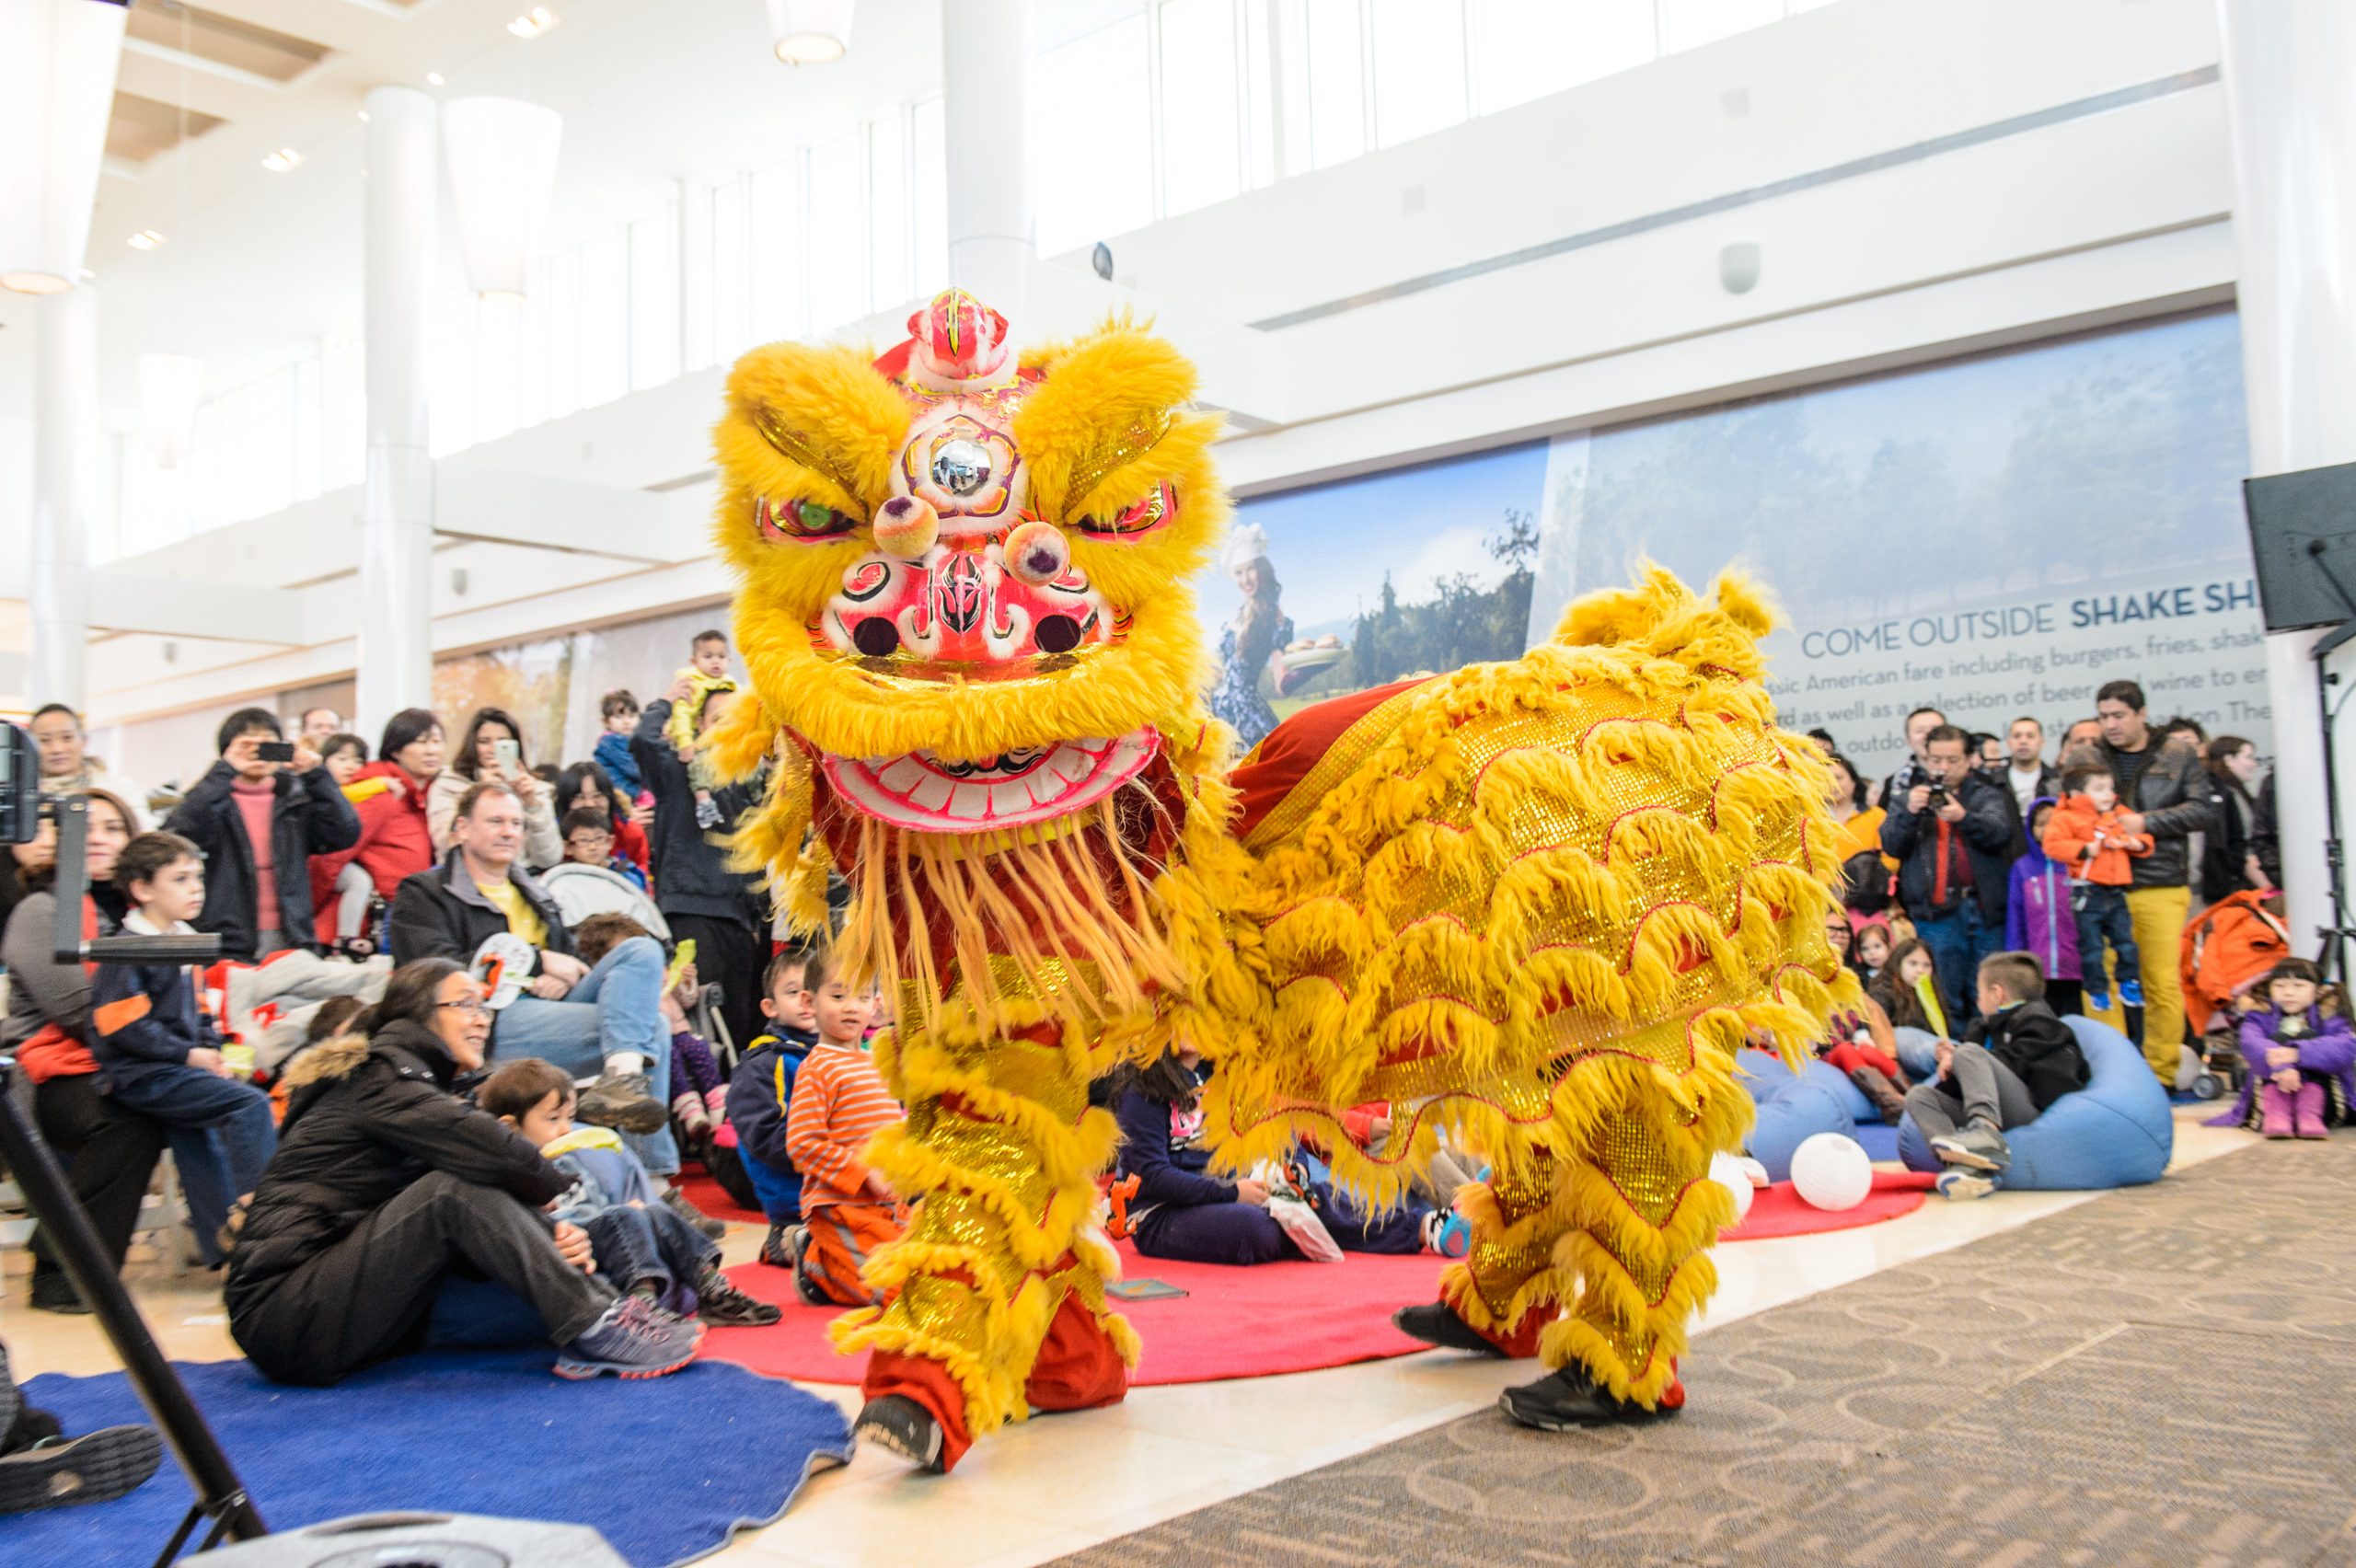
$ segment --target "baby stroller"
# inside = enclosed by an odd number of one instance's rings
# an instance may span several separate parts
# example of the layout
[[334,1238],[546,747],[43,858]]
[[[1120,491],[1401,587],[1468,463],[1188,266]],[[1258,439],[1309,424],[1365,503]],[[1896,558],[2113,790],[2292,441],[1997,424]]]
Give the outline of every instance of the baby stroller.
[[2187,925],[2179,942],[2180,974],[2188,1020],[2201,1038],[2200,1065],[2189,1087],[2199,1099],[2219,1099],[2229,1088],[2237,1089],[2244,1070],[2238,1045],[2236,1000],[2260,983],[2277,962],[2292,954],[2288,930],[2276,909],[2268,908],[2268,896],[2246,889],[2212,905]]

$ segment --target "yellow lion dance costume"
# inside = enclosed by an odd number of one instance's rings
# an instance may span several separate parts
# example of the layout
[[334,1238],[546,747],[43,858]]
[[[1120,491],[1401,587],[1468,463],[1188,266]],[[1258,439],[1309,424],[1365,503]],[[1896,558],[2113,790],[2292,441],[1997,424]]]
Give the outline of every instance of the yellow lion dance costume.
[[[1117,1263],[1098,1221],[1115,1128],[1087,1099],[1091,1078],[1187,1042],[1218,1064],[1207,1106],[1228,1170],[1320,1136],[1342,1183],[1389,1202],[1446,1134],[1493,1167],[1461,1201],[1474,1245],[1401,1325],[1433,1341],[1545,1357],[1565,1424],[1673,1411],[1686,1321],[1715,1285],[1706,1251],[1732,1205],[1706,1173],[1712,1152],[1739,1146],[1751,1109],[1732,1074],[1747,1042],[1796,1055],[1848,983],[1822,935],[1833,863],[1820,758],[1774,724],[1754,643],[1768,616],[1738,582],[1703,603],[1667,573],[1574,606],[1555,639],[1515,662],[1361,694],[1297,714],[1235,770],[1200,698],[1207,674],[1192,592],[1229,513],[1209,456],[1217,419],[1190,410],[1194,371],[1171,347],[1126,323],[1018,357],[998,314],[953,290],[910,318],[910,339],[878,360],[845,348],[772,344],[735,366],[716,441],[724,490],[715,536],[741,581],[735,626],[752,685],[710,749],[723,776],[778,762],[767,806],[739,832],[739,859],[768,870],[798,929],[823,931],[829,869],[849,879],[849,965],[893,989],[898,1029],[877,1043],[877,1065],[908,1113],[868,1155],[914,1208],[908,1232],[869,1264],[888,1306],[849,1313],[834,1330],[844,1349],[872,1348],[861,1433],[938,1470],[1003,1422],[1120,1399],[1137,1340],[1103,1297]],[[1379,1160],[1337,1136],[1341,1107],[1391,1100],[1397,1124]]]

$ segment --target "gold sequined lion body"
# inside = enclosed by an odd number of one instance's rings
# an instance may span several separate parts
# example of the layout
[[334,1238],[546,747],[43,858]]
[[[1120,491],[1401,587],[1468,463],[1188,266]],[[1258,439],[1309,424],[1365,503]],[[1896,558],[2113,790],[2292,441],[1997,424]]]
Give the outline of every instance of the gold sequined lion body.
[[[1494,1167],[1462,1199],[1474,1246],[1441,1282],[1459,1320],[1498,1346],[1582,1366],[1613,1397],[1649,1410],[1675,1398],[1672,1361],[1712,1279],[1704,1252],[1729,1205],[1704,1175],[1711,1152],[1738,1145],[1750,1108],[1731,1075],[1746,1039],[1796,1051],[1842,985],[1821,930],[1832,866],[1820,761],[1773,724],[1754,645],[1767,617],[1738,582],[1703,602],[1666,573],[1575,606],[1557,637],[1519,660],[1318,706],[1294,717],[1230,773],[1225,733],[1204,710],[1205,657],[1191,590],[1227,520],[1191,367],[1166,344],[1128,324],[1018,356],[998,314],[953,290],[910,318],[910,339],[879,359],[842,348],[774,344],[739,362],[715,438],[724,490],[715,536],[741,582],[735,625],[752,684],[709,751],[723,775],[777,761],[769,800],[738,832],[739,859],[765,870],[799,929],[823,930],[829,870],[851,887],[839,943],[853,974],[880,980],[897,1005],[876,1063],[908,1113],[869,1154],[913,1209],[908,1232],[869,1264],[880,1303],[837,1324],[838,1344],[869,1348],[868,1411],[913,1402],[938,1429],[930,1447],[908,1447],[904,1423],[861,1426],[941,1469],[1002,1422],[1120,1399],[1138,1343],[1103,1296],[1116,1262],[1097,1221],[1115,1128],[1087,1090],[1108,1069],[1189,1043],[1218,1063],[1207,1108],[1228,1170],[1316,1137],[1340,1182],[1387,1202],[1446,1138]],[[1339,1136],[1340,1109],[1389,1100],[1397,1124],[1380,1156]]]

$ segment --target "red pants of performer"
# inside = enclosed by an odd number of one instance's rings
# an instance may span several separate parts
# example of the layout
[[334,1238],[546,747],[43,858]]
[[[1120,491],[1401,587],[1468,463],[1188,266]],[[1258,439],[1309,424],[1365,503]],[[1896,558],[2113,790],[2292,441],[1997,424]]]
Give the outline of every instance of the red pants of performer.
[[[1038,1412],[1065,1412],[1120,1403],[1127,1389],[1127,1370],[1119,1354],[1081,1301],[1068,1294],[1061,1303],[1040,1346],[1025,1386],[1025,1399]],[[964,1398],[956,1381],[936,1362],[879,1350],[872,1354],[861,1387],[867,1401],[894,1393],[914,1400],[930,1413],[944,1434],[941,1460],[943,1470],[953,1469],[974,1441],[964,1418]]]

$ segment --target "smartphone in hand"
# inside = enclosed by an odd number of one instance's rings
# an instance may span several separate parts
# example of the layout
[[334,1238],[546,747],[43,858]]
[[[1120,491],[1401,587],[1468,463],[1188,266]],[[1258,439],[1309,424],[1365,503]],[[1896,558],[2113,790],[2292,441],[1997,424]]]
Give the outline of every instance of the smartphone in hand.
[[255,748],[255,755],[258,761],[278,763],[289,763],[294,762],[295,748],[292,742],[259,742]]
[[520,744],[513,738],[494,741],[495,765],[500,772],[512,778],[520,771]]

